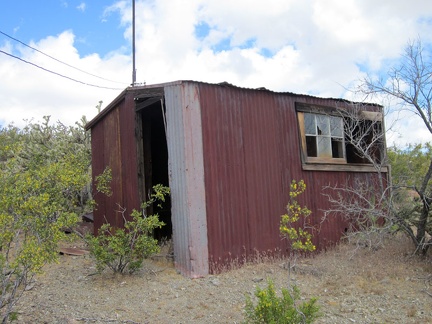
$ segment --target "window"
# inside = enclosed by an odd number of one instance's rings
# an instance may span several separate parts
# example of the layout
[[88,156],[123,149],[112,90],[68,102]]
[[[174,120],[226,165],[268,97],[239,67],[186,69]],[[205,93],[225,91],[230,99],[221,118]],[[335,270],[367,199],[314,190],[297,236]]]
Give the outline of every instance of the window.
[[382,154],[384,147],[384,134],[381,123],[382,115],[378,112],[369,111],[365,113],[359,110],[353,114],[343,113],[343,111],[328,107],[315,107],[298,104],[297,109],[301,141],[303,169],[314,170],[324,170],[371,171],[373,167],[371,159],[375,162],[380,163]]
[[307,157],[325,159],[344,159],[344,143],[343,120],[341,117],[323,115],[308,113],[304,113],[304,123],[306,143],[306,149]]

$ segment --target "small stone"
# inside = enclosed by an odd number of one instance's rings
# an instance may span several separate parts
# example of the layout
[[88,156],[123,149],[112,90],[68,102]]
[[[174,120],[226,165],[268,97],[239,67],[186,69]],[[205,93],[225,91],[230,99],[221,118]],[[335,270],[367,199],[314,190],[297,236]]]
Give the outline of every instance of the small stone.
[[35,286],[35,282],[33,282],[29,284],[25,287],[25,291],[27,291],[32,290]]
[[387,277],[386,277],[380,281],[380,283],[385,284],[389,284],[390,283],[390,279]]
[[215,286],[220,286],[220,281],[217,279],[213,279],[209,281]]

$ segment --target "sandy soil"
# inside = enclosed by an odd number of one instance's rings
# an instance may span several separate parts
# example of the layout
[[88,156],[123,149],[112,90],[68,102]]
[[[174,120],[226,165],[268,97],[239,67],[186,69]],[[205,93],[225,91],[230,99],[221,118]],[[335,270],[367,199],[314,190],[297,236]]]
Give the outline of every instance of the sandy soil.
[[[95,274],[94,263],[88,255],[82,256],[61,255],[59,264],[47,266],[44,274],[37,277],[35,284],[22,298],[17,305],[18,323],[240,323],[244,320],[243,313],[245,295],[253,294],[257,286],[265,287],[267,279],[271,278],[278,287],[287,286],[288,276],[281,260],[252,265],[199,279],[189,279],[178,275],[170,262],[147,261],[143,270],[133,275]],[[391,245],[378,251],[360,250],[353,257],[353,246],[341,245],[331,250],[297,262],[297,270],[291,274],[291,282],[298,285],[304,298],[318,297],[323,316],[316,323],[432,323],[432,290],[429,286],[432,278],[432,259],[421,260],[410,255],[411,246],[406,240],[399,238]]]

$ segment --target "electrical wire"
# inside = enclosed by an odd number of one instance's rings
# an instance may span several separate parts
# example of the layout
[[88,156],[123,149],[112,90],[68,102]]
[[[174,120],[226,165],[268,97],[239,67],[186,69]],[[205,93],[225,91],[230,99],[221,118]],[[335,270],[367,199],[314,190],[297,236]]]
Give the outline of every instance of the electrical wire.
[[116,88],[101,86],[84,82],[67,76],[50,70],[40,66],[36,64],[25,60],[12,54],[6,52],[0,49],[0,53],[2,53],[6,55],[19,60],[23,62],[53,74],[70,80],[81,84],[89,86],[94,87],[112,90],[124,90],[121,88]]
[[25,46],[49,58],[67,66],[74,69],[91,76],[107,81],[111,82],[125,85],[127,83],[112,80],[101,77],[78,68],[71,65],[45,53],[40,50],[29,45],[11,36],[0,30],[0,34],[1,34]]

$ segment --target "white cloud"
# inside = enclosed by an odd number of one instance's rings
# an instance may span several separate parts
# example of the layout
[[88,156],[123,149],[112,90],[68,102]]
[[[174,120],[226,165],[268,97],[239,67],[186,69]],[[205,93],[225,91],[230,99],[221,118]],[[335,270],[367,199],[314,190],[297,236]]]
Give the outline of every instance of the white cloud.
[[86,3],[84,2],[80,3],[76,8],[77,9],[80,11],[84,12],[86,9]]
[[[378,73],[390,61],[398,58],[407,40],[419,37],[425,42],[432,42],[431,23],[432,1],[420,0],[414,3],[403,0],[348,0],[344,1],[334,0],[325,1],[315,0],[247,0],[193,0],[186,2],[179,0],[136,0],[136,11],[137,81],[149,84],[184,79],[212,82],[226,81],[243,87],[265,87],[272,90],[304,93],[329,97],[353,97],[345,88],[353,84],[367,72]],[[67,118],[76,120],[86,111],[90,117],[97,111],[93,108],[101,98],[105,105],[120,92],[87,87],[49,75],[12,59],[0,60],[0,88],[7,87],[7,91],[0,91],[0,120],[20,120],[31,105],[31,113],[57,115],[56,119]],[[74,35],[69,30],[60,35],[47,37],[34,44],[52,55],[92,73],[129,83],[131,74],[131,57],[124,56],[125,48],[120,48],[104,58],[96,54],[86,57],[81,57],[74,45]],[[103,14],[104,20],[120,17],[120,27],[124,29],[125,46],[131,46],[131,1],[121,0],[108,7]],[[23,57],[59,70],[76,78],[114,87],[119,85],[91,78],[56,64],[25,49],[16,46],[13,51],[18,51]],[[405,131],[405,127],[412,127],[413,123],[402,124],[400,131],[412,142],[423,139],[425,134]],[[208,33],[197,37],[196,28],[201,25],[208,29]],[[4,112],[4,102],[21,113]],[[37,76],[38,82],[31,81]]]
[[[10,57],[3,57],[0,64],[0,75],[2,76],[0,96],[1,107],[0,112],[0,120],[7,124],[13,122],[19,126],[24,124],[23,119],[32,119],[41,120],[43,116],[50,115],[54,121],[59,120],[67,124],[72,124],[80,119],[83,114],[92,119],[98,111],[94,108],[99,100],[103,100],[105,105],[117,95],[120,90],[109,90],[96,87],[90,87],[52,74]],[[57,36],[51,36],[30,45],[65,62],[95,75],[102,75],[109,79],[123,81],[127,80],[126,66],[130,65],[130,59],[121,55],[112,55],[106,58],[102,58],[95,54],[84,57],[80,57],[76,49],[73,45],[74,35],[69,30]],[[54,61],[43,55],[21,46],[14,48],[9,43],[1,48],[6,52],[13,52],[23,59],[50,70],[77,80],[84,80],[88,83],[122,89],[126,86],[126,82],[121,85],[89,76],[69,67]]]
[[373,37],[373,27],[369,24],[368,19],[358,6],[355,0],[347,0],[343,1],[331,0],[332,1],[320,2],[316,2],[313,9],[313,20],[316,25],[320,29],[331,38],[334,38],[334,41],[349,45],[361,43],[367,41]]
[[394,110],[386,116],[387,142],[389,146],[395,145],[401,147],[405,147],[409,144],[432,142],[432,136],[419,116],[410,111],[404,110]]

